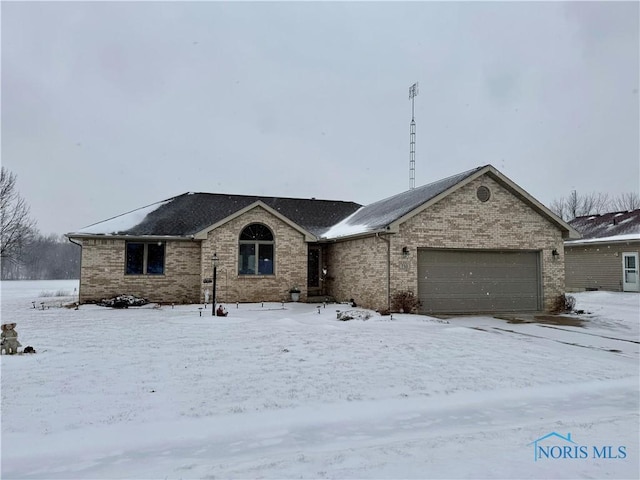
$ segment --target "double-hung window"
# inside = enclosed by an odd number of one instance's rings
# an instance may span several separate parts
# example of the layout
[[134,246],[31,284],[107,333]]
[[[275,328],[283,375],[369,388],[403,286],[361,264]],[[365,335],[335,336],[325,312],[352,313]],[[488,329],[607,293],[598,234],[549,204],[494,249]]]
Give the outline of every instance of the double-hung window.
[[274,237],[270,229],[264,225],[258,223],[249,225],[243,229],[239,241],[239,248],[238,275],[270,275],[274,274]]
[[126,242],[126,275],[160,275],[164,274],[165,260],[165,242]]

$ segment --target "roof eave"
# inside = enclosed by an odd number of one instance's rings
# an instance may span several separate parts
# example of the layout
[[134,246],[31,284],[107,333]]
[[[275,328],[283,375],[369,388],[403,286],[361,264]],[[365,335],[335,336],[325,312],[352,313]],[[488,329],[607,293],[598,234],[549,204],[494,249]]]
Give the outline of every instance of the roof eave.
[[370,231],[347,235],[334,237],[318,237],[318,243],[334,243],[338,242],[355,240],[367,237],[374,236],[381,234],[393,234],[399,232],[390,226],[387,227],[373,230]]
[[568,240],[564,242],[564,247],[579,246],[592,245],[615,244],[619,244],[640,243],[640,237],[636,238],[614,239],[610,238],[596,239],[590,238],[586,238],[575,240]]
[[161,240],[165,241],[169,240],[174,241],[188,241],[195,240],[193,235],[178,236],[176,235],[159,235],[155,234],[149,235],[143,235],[137,234],[133,235],[102,233],[86,233],[72,232],[63,235],[69,239],[102,239],[125,240],[132,240],[155,241]]

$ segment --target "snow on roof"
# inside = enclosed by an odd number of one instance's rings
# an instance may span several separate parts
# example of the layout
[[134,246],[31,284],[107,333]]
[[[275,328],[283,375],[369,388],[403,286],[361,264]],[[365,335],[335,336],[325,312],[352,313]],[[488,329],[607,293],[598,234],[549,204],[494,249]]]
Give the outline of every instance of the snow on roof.
[[329,238],[337,238],[355,235],[368,232],[370,230],[370,226],[366,224],[356,224],[352,225],[349,223],[352,218],[365,207],[362,207],[340,222],[333,226],[321,235],[324,237]]
[[112,218],[80,229],[76,233],[81,234],[114,235],[128,230],[143,222],[148,215],[164,205],[172,201],[172,200],[163,201],[152,204]]
[[595,243],[604,243],[617,242],[632,241],[636,241],[640,240],[640,233],[633,233],[629,234],[615,235],[614,236],[594,238],[581,239],[577,240],[565,241],[564,243],[569,246],[573,245],[577,245]]
[[457,174],[435,182],[400,193],[360,208],[354,213],[326,231],[320,236],[326,238],[336,238],[384,230],[391,224],[430,200],[451,188],[487,166],[483,166]]

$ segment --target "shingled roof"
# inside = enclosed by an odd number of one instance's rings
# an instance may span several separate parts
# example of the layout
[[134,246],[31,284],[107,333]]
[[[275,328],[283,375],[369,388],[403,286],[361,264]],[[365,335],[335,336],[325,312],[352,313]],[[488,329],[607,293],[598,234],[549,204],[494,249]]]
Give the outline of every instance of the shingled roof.
[[187,193],[159,202],[84,228],[67,236],[115,235],[122,236],[164,236],[187,237],[192,236],[219,222],[245,208],[259,202],[263,203],[313,235],[318,235],[358,209],[362,206],[353,202],[307,199],[200,193]]
[[422,205],[428,202],[486,167],[483,166],[413,189],[404,192],[363,207],[347,218],[324,233],[324,237],[330,238],[363,234],[386,229],[392,223],[400,219]]
[[640,240],[640,208],[632,211],[614,212],[597,215],[592,215],[577,217],[568,223],[582,234],[582,240],[566,243],[581,243],[599,241],[623,241],[635,239]]
[[362,235],[369,235],[381,231],[394,232],[399,224],[476,178],[486,174],[490,176],[560,228],[565,238],[579,238],[578,232],[489,164],[383,199],[364,207],[354,202],[292,198],[200,193],[188,193],[159,202],[84,228],[67,236],[72,237],[104,235],[135,236],[201,237],[210,229],[255,205],[261,205],[282,217],[304,233],[311,242],[315,239],[332,240]]

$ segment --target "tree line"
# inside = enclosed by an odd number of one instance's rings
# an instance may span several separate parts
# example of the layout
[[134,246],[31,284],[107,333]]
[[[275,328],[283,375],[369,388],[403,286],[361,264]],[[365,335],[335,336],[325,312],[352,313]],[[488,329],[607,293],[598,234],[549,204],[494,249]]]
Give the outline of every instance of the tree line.
[[71,243],[62,235],[43,235],[38,231],[36,222],[30,217],[30,209],[25,199],[21,197],[16,187],[16,176],[3,166],[0,173],[0,244],[1,280],[76,279],[80,277],[80,262],[81,252],[80,247]]
[[598,193],[594,192],[585,194],[580,194],[574,189],[568,196],[553,200],[549,206],[550,210],[564,220],[569,221],[577,217],[589,215],[595,215],[614,212],[630,211],[640,209],[640,197],[638,193],[633,192],[621,193],[616,196],[611,196],[605,193]]

